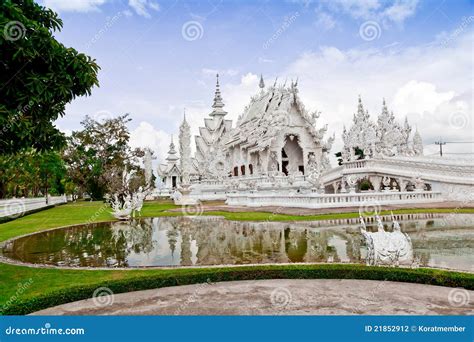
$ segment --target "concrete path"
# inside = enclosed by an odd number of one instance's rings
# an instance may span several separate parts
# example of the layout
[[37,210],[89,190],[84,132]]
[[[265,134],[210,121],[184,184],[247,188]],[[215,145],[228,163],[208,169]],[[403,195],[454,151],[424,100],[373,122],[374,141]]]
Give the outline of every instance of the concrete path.
[[[427,285],[382,281],[360,280],[259,280],[257,281],[239,281],[181,286],[149,290],[106,296],[71,303],[36,312],[35,315],[337,315],[365,314],[365,315],[474,315],[474,291]],[[105,293],[107,289],[96,290]]]

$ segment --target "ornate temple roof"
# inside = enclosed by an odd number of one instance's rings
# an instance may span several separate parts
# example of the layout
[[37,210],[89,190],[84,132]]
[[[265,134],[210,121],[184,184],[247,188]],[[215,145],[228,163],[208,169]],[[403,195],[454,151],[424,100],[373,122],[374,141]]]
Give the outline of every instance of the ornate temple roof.
[[317,142],[321,142],[327,130],[327,126],[316,131],[316,121],[319,116],[318,111],[310,114],[305,108],[298,95],[297,82],[292,82],[290,88],[283,85],[274,85],[264,90],[264,82],[262,76],[259,85],[261,89],[260,94],[252,97],[249,105],[245,108],[243,113],[237,122],[237,127],[231,131],[230,138],[226,141],[227,146],[232,146],[238,144],[244,147],[254,146],[255,150],[262,150],[269,146],[276,137],[281,129],[293,125],[290,121],[290,111],[295,110],[301,116],[303,125]]
[[159,164],[157,169],[158,173],[161,177],[168,175],[173,172],[180,173],[180,169],[177,164],[179,157],[178,158],[177,153],[173,140],[173,136],[171,136],[171,142],[169,146],[169,149],[167,159],[166,157],[167,164]]

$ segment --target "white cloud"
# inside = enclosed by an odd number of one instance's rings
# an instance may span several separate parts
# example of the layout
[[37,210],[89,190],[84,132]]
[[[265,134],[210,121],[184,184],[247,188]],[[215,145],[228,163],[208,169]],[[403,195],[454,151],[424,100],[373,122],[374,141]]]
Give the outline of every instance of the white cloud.
[[329,8],[335,12],[342,11],[356,19],[362,18],[363,19],[367,19],[374,16],[381,7],[382,5],[379,0],[330,0],[329,3]]
[[105,0],[44,0],[43,5],[56,11],[61,12],[65,12],[72,11],[81,12],[98,11],[100,6],[107,2]]
[[316,25],[326,31],[332,30],[336,25],[336,20],[329,14],[325,12],[321,11],[317,11]]
[[129,17],[133,16],[133,14],[130,10],[126,9],[128,10],[124,10],[122,13],[127,17]]
[[406,19],[414,15],[416,11],[416,8],[418,4],[418,0],[397,0],[393,5],[389,7],[384,10],[383,15],[394,22],[398,23],[402,23]]
[[[164,162],[168,152],[171,137],[168,133],[158,129],[159,130],[155,129],[153,125],[143,120],[135,129],[131,131],[130,138],[130,146],[133,148],[143,148],[147,147],[152,149],[159,163]],[[177,142],[177,136],[175,136],[174,139],[175,145]]]
[[328,10],[334,13],[343,13],[357,20],[374,20],[386,22],[391,22],[401,24],[408,18],[415,15],[419,0],[397,0],[393,2],[378,0],[332,0],[327,2],[327,6]]
[[135,12],[137,14],[144,17],[149,18],[151,17],[150,13],[150,10],[157,11],[161,10],[159,4],[151,0],[129,0],[129,5]]
[[420,82],[413,80],[411,80],[400,88],[398,90],[394,95],[393,104],[398,110],[407,113],[417,113],[434,112],[438,106],[445,102],[450,101],[455,95],[454,91],[442,92],[438,92],[434,84],[426,82]]

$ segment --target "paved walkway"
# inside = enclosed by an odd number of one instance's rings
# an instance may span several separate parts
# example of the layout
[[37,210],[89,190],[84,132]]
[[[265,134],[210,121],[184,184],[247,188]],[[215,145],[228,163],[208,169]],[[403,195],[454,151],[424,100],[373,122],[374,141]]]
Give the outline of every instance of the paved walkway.
[[239,281],[171,287],[120,294],[75,302],[51,308],[35,313],[41,315],[214,315],[346,315],[355,314],[378,315],[474,315],[474,291],[427,285],[382,281],[360,280],[259,280],[257,281]]

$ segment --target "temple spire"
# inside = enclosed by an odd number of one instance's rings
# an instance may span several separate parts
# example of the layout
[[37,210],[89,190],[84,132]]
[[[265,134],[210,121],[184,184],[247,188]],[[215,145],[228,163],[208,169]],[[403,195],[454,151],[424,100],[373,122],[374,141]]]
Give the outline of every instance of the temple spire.
[[265,84],[263,79],[263,75],[261,73],[260,79],[259,86],[263,92],[263,88],[265,88]]
[[211,114],[209,115],[213,116],[217,115],[222,116],[226,116],[227,112],[223,110],[224,104],[222,100],[220,89],[219,78],[219,74],[217,74],[216,77],[216,87],[214,101],[212,106],[213,110]]
[[171,141],[169,147],[168,155],[166,159],[170,165],[176,162],[179,158],[176,154],[177,154],[173,140],[173,135],[171,135]]

